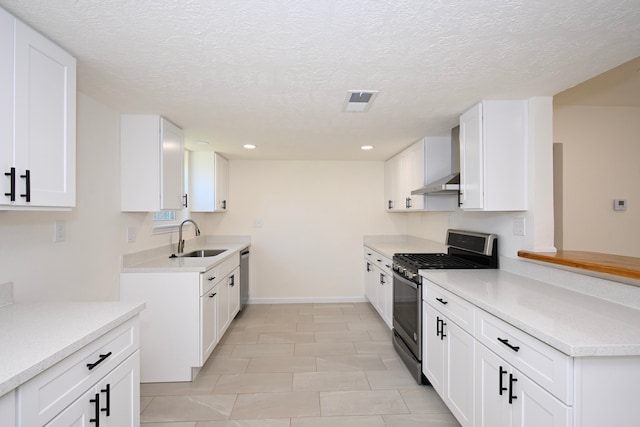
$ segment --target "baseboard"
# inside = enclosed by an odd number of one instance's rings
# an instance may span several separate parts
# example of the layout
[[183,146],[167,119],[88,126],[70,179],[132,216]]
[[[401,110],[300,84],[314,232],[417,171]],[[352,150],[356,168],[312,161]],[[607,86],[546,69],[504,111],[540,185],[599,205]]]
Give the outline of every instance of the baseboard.
[[306,303],[364,303],[369,301],[363,296],[361,297],[303,297],[281,298],[249,298],[248,304],[283,304]]

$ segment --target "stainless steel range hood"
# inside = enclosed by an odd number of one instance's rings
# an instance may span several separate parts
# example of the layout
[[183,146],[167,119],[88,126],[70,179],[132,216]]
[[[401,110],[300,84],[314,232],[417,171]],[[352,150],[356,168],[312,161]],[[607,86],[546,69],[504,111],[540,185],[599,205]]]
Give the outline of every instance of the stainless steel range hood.
[[460,190],[460,184],[459,163],[460,159],[459,148],[459,126],[452,128],[451,135],[451,174],[430,183],[418,189],[411,191],[411,195],[441,195],[458,194]]
[[411,191],[411,195],[417,195],[428,194],[432,195],[443,194],[458,194],[460,187],[460,173],[455,173],[445,177],[441,179],[428,184],[418,189]]

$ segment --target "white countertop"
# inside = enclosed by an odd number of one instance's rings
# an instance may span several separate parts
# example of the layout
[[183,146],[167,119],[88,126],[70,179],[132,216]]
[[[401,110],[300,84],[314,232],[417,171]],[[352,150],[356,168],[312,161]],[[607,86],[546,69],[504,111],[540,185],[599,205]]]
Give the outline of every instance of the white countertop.
[[46,302],[44,303],[24,303],[10,304],[0,308],[0,396],[16,388],[27,381],[142,311],[145,307],[145,303],[121,302]]
[[635,309],[518,275],[500,270],[449,270],[443,271],[421,270],[420,275],[486,311],[568,355],[576,357],[593,356],[611,356],[640,355],[640,310]]
[[250,238],[241,236],[225,238],[204,237],[191,240],[186,242],[184,253],[188,253],[196,250],[207,249],[228,249],[217,256],[200,258],[196,257],[183,257],[169,258],[174,249],[169,245],[133,254],[123,255],[121,273],[182,272],[204,272],[230,257],[238,254],[238,252],[250,246]]

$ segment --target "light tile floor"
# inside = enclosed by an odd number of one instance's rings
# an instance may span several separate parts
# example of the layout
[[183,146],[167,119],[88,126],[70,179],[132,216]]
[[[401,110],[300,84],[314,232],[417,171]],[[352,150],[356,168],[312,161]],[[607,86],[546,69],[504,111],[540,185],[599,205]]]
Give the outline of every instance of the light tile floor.
[[418,386],[398,358],[392,345],[390,331],[369,303],[249,305],[238,315],[193,383],[141,384],[141,426],[153,427],[413,427],[460,427],[431,386]]

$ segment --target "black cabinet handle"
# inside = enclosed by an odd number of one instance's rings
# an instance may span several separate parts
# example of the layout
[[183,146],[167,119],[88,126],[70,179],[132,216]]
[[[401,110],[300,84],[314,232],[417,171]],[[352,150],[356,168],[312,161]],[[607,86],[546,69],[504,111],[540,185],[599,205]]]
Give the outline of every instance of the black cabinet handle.
[[382,273],[380,273],[380,284],[383,285],[386,283],[385,279],[385,275]]
[[516,352],[518,352],[520,348],[519,346],[514,346],[510,344],[508,339],[503,339],[499,337],[496,339],[511,349]]
[[444,332],[444,327],[445,325],[446,327],[447,323],[443,321],[445,320],[441,320],[441,332],[440,336],[441,340],[445,340],[443,339],[447,336]]
[[213,293],[209,295],[209,298],[214,298],[217,294],[218,293]]
[[228,201],[224,200],[222,202],[222,209],[225,209],[226,211],[227,207],[227,202]]
[[110,352],[106,354],[101,354],[96,362],[87,364],[86,367],[87,365],[88,370],[92,370],[93,369],[105,360],[110,356],[112,355],[112,352]]
[[233,287],[235,284],[235,275],[233,275],[229,277],[229,286]]
[[106,406],[105,408],[101,408],[100,411],[105,412],[107,417],[111,416],[110,415],[110,384],[107,384],[105,389],[101,389],[100,392],[102,393],[106,393]]
[[11,167],[10,172],[6,173],[5,172],[5,176],[9,176],[10,178],[10,192],[8,193],[4,193],[4,195],[9,197],[11,202],[15,201],[15,197],[16,193],[15,188],[16,184],[15,180],[16,174],[15,167]]
[[212,276],[210,277],[206,280],[211,281],[215,280],[216,276]]
[[503,375],[507,373],[507,370],[503,369],[503,368],[501,365],[499,368],[499,395],[501,396],[503,395],[503,391],[507,391],[507,388],[503,386]]
[[100,415],[100,405],[99,400],[100,396],[97,392],[94,399],[90,399],[90,403],[95,403],[95,418],[89,420],[90,423],[95,423],[95,427],[99,427]]
[[392,200],[388,200],[388,209],[392,209],[393,207],[393,202]]
[[437,317],[436,328],[436,336],[438,336],[439,337],[441,333],[441,329],[440,323],[441,325],[441,320],[438,315]]
[[448,301],[445,301],[441,298],[436,298],[436,300],[444,305],[448,304]]
[[186,209],[188,206],[188,194],[184,194],[183,199],[184,197],[184,201],[183,205]]
[[517,380],[517,379],[513,377],[513,374],[509,374],[509,404],[512,404],[513,400],[517,399],[517,396],[513,395],[513,383],[518,381]]
[[30,181],[31,183],[30,174],[30,170],[26,170],[24,175],[20,175],[20,177],[25,179],[26,183],[26,190],[25,194],[21,194],[20,196],[25,198],[26,202],[30,202],[30,194],[31,196],[30,189]]
[[366,264],[366,270],[367,272],[371,272],[372,271],[371,269],[371,265],[368,261]]
[[412,208],[412,200],[409,196],[407,199],[407,208]]

